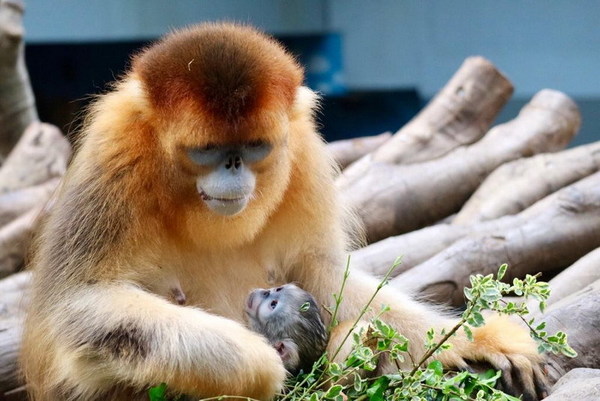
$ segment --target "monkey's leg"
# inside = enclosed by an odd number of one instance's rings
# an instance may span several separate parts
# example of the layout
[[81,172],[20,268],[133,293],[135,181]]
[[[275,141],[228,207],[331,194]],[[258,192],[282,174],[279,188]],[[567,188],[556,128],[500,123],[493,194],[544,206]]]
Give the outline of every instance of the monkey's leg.
[[280,358],[272,347],[261,337],[235,322],[194,308],[177,306],[131,285],[106,285],[98,284],[79,289],[72,294],[68,304],[50,306],[53,310],[52,333],[49,333],[63,351],[56,363],[61,376],[56,384],[66,384],[84,399],[87,392],[106,386],[112,386],[117,382],[141,390],[165,381],[171,390],[187,394],[208,397],[225,394],[251,397],[259,399],[270,399],[281,387],[285,377],[285,372]]
[[[470,361],[488,363],[502,371],[502,380],[505,391],[515,394],[523,394],[525,400],[537,400],[545,391],[545,382],[541,367],[543,359],[537,352],[536,346],[526,330],[504,319],[492,319],[484,327],[473,329],[474,341],[470,343],[461,329],[449,341],[454,347],[435,356],[448,368],[467,369]],[[387,305],[392,309],[383,315],[382,319],[394,327],[409,340],[411,354],[416,362],[425,354],[424,344],[427,330],[433,327],[438,334],[443,328],[447,332],[457,324],[458,320],[427,304],[415,301],[408,296],[390,287],[383,287],[371,305],[371,311],[362,318],[367,320],[380,310],[381,305]],[[343,270],[334,266],[316,268],[311,258],[303,265],[309,269],[303,271],[296,279],[322,303],[329,306],[333,303],[331,294],[340,292]],[[360,271],[353,271],[347,281],[338,315],[338,321],[355,320],[376,290],[378,280]],[[412,368],[410,358],[403,363],[407,369]],[[330,342],[341,342],[340,338],[331,337]],[[346,333],[336,331],[335,336],[345,336]]]

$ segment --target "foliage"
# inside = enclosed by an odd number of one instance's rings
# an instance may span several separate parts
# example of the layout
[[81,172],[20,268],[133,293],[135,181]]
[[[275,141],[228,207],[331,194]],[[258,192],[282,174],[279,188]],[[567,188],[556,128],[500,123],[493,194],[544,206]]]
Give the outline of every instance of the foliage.
[[[577,354],[567,343],[567,336],[562,331],[550,336],[544,331],[545,323],[538,324],[532,319],[527,320],[523,317],[529,313],[525,302],[506,302],[501,297],[510,294],[536,299],[542,312],[550,292],[547,282],[538,282],[536,276],[527,275],[524,280],[516,279],[511,284],[500,282],[507,270],[507,264],[501,266],[497,275],[475,275],[470,278],[471,288],[465,288],[466,308],[455,326],[448,331],[443,330],[437,334],[433,328],[426,333],[424,354],[418,358],[410,353],[408,339],[380,318],[390,309],[384,305],[366,328],[358,329],[358,323],[371,308],[371,304],[378,292],[387,282],[391,273],[398,264],[398,259],[386,275],[348,333],[345,340],[353,342],[353,350],[342,364],[331,362],[340,350],[341,346],[330,357],[325,354],[314,365],[311,371],[288,379],[284,392],[277,397],[276,401],[343,401],[348,400],[367,401],[400,400],[423,401],[455,401],[459,400],[478,401],[518,401],[518,399],[494,388],[502,373],[492,370],[482,373],[444,371],[441,362],[431,358],[451,347],[451,339],[461,328],[469,340],[473,338],[472,329],[482,326],[485,322],[482,311],[491,311],[501,314],[519,316],[529,328],[531,336],[538,344],[539,352],[550,352],[573,357]],[[361,373],[374,371],[379,360],[383,355],[398,366],[408,358],[413,368],[409,371],[397,369],[394,373],[373,377]],[[329,330],[337,324],[336,316],[343,299],[343,291],[349,272],[347,265],[340,293],[334,295],[335,306],[329,311],[333,317]],[[162,398],[150,396],[151,401],[165,401],[166,386],[161,385],[150,390],[162,389]],[[216,397],[204,400],[223,399],[228,397]],[[243,397],[230,397],[235,399],[251,400]]]

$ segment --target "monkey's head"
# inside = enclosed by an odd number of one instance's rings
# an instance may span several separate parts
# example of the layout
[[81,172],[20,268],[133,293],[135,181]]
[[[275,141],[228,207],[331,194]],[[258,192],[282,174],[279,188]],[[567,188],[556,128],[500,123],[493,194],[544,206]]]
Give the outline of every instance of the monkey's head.
[[301,370],[308,371],[325,350],[327,343],[327,333],[320,315],[320,311],[313,296],[309,293],[292,284],[287,284],[283,286],[269,289],[256,289],[248,295],[245,311],[251,329],[265,336],[281,356],[287,370],[294,374]]
[[174,181],[183,182],[186,189],[195,191],[195,199],[212,218],[220,216],[228,217],[241,214],[251,205],[263,215],[274,209],[288,183],[290,168],[288,141],[295,100],[303,78],[303,72],[293,58],[273,39],[249,27],[226,24],[204,24],[173,33],[137,55],[133,61],[132,75],[139,80],[152,113],[149,123],[154,129],[160,147],[177,170]]

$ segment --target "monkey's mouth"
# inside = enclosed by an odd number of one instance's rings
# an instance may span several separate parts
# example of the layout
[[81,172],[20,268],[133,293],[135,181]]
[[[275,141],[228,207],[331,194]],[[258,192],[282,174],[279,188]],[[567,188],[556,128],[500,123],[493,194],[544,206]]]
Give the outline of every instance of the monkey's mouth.
[[200,196],[202,200],[207,201],[217,201],[227,203],[234,203],[243,201],[247,198],[246,197],[226,198],[214,197],[209,195],[203,190],[200,191]]
[[240,192],[230,195],[229,194],[218,196],[213,196],[208,194],[202,188],[198,187],[198,192],[205,205],[212,211],[223,216],[233,216],[244,210],[250,200],[250,196]]

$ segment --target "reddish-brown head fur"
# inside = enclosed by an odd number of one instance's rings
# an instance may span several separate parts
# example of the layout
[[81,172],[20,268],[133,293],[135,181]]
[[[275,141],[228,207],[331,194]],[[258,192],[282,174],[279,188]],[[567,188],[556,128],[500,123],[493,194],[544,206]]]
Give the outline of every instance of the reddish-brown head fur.
[[215,125],[237,124],[262,110],[288,110],[294,99],[296,88],[302,83],[303,71],[290,55],[274,40],[250,27],[221,23],[217,24],[204,24],[173,33],[136,56],[133,61],[133,70],[139,75],[148,94],[151,103],[159,112],[172,113],[187,110],[198,113]]

